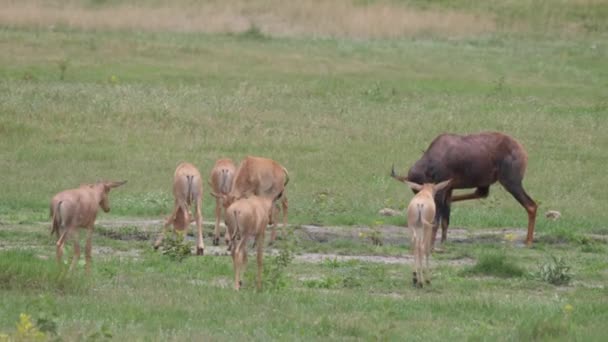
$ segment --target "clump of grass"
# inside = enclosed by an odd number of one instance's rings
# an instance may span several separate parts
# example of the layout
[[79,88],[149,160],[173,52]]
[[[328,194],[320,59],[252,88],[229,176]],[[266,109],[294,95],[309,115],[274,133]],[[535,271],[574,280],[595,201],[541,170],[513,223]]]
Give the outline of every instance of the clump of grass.
[[520,277],[524,275],[524,270],[508,259],[507,255],[503,251],[498,252],[488,252],[481,254],[476,264],[462,271],[462,275],[481,275],[494,276],[503,278]]
[[279,249],[279,254],[275,257],[270,257],[265,265],[263,278],[264,284],[264,289],[274,291],[280,290],[286,288],[288,285],[287,275],[285,273],[286,268],[290,265],[294,257],[294,248],[293,239],[288,239],[282,242]]
[[60,81],[64,81],[65,79],[65,74],[66,74],[69,63],[70,62],[66,59],[63,59],[58,62],[58,66],[60,74],[59,75],[59,79]]
[[163,248],[161,253],[166,256],[175,261],[181,262],[187,257],[191,255],[192,243],[185,240],[184,234],[177,232],[167,235],[163,241]]
[[570,281],[572,277],[570,273],[570,267],[562,257],[551,256],[551,260],[544,263],[540,266],[538,273],[538,277],[544,281],[554,285],[567,285]]
[[246,30],[239,34],[239,37],[246,39],[253,40],[266,40],[270,39],[270,37],[262,32],[260,28],[256,25],[252,23],[247,30]]
[[0,289],[10,290],[14,289],[25,290],[48,291],[56,291],[62,293],[79,293],[83,292],[88,288],[88,284],[85,278],[79,277],[72,273],[67,273],[53,261],[49,260],[43,260],[35,255],[32,251],[24,250],[11,250],[0,252]]

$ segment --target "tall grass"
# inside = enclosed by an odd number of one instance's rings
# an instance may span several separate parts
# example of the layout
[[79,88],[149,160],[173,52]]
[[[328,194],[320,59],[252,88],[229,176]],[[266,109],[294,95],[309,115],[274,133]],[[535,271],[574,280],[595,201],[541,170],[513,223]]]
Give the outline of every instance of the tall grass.
[[35,291],[45,291],[66,294],[82,294],[88,289],[89,283],[84,279],[76,275],[67,274],[65,269],[58,267],[54,260],[43,260],[31,251],[27,250],[12,250],[0,252],[0,289],[4,290]]

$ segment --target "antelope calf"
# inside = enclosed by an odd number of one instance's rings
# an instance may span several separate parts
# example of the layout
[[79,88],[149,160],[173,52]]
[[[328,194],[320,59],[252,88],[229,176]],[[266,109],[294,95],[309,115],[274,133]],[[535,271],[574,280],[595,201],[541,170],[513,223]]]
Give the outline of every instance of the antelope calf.
[[173,225],[175,231],[187,233],[187,228],[192,221],[190,217],[190,206],[194,205],[194,219],[196,222],[198,236],[197,237],[197,255],[204,255],[204,246],[202,228],[202,214],[201,210],[203,189],[201,176],[198,170],[194,165],[185,162],[178,165],[174,174],[173,186],[174,204],[174,208],[172,214],[168,217],[160,234],[154,245],[155,249],[159,247],[169,226]]
[[50,210],[50,215],[52,218],[52,223],[51,234],[55,233],[58,238],[56,245],[56,257],[57,261],[61,266],[64,250],[64,246],[68,238],[74,238],[74,255],[69,270],[72,270],[76,265],[80,256],[80,248],[78,236],[78,228],[87,228],[87,239],[85,248],[86,268],[87,273],[90,273],[91,267],[92,235],[94,226],[99,206],[106,212],[110,212],[109,199],[109,194],[110,190],[126,183],[126,181],[120,182],[98,182],[94,184],[83,184],[79,188],[62,191],[54,196],[51,201]]
[[[216,162],[211,172],[209,182],[212,189],[213,193],[220,195],[228,195],[231,191],[236,167],[231,159],[218,159]],[[222,212],[222,208],[221,197],[216,196],[215,217],[216,217],[213,244],[217,246],[219,243],[219,234],[220,219]],[[228,230],[226,230],[225,239],[227,245],[230,239],[228,234]]]
[[247,198],[240,199],[232,203],[226,211],[225,217],[225,221],[230,238],[230,247],[235,273],[235,290],[239,290],[241,285],[241,277],[245,269],[247,261],[247,243],[250,237],[254,237],[257,251],[257,280],[256,284],[258,291],[262,287],[261,283],[263,268],[263,253],[265,230],[269,220],[269,213],[273,205],[273,199],[268,197],[262,197],[253,195]]
[[[283,235],[285,235],[285,228],[287,224],[287,219],[288,201],[285,192],[285,188],[289,181],[289,176],[287,170],[281,165],[273,160],[266,158],[247,156],[240,164],[236,171],[230,192],[227,196],[223,196],[223,205],[227,209],[234,201],[252,196],[257,196],[271,198],[275,202],[281,201],[283,216]],[[271,237],[271,243],[276,239],[276,219],[273,214],[275,210],[269,211],[269,223],[273,224],[273,229]],[[217,193],[212,195],[219,197]]]
[[410,202],[407,209],[407,220],[411,235],[411,241],[415,262],[415,270],[413,273],[413,285],[422,288],[424,283],[430,284],[429,258],[432,246],[433,223],[436,208],[434,198],[436,193],[449,185],[450,180],[436,184],[428,183],[421,185],[407,181],[407,184],[417,193]]

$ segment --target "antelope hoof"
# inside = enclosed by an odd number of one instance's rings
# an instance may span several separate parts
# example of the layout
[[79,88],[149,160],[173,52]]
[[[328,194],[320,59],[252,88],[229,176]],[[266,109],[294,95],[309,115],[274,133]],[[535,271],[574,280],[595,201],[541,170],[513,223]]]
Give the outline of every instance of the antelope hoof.
[[204,248],[197,248],[197,252],[196,254],[201,256],[204,255]]
[[415,287],[417,287],[418,281],[417,277],[417,273],[415,272],[413,272],[412,285]]
[[423,283],[422,282],[418,282],[417,284],[417,288],[423,288]]
[[217,237],[213,239],[213,244],[214,246],[218,246],[219,244],[219,238]]

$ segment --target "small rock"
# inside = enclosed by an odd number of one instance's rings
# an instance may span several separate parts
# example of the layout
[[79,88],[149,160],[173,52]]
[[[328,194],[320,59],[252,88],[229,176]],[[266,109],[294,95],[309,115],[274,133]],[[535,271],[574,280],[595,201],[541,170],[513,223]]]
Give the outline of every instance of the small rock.
[[547,219],[554,220],[554,221],[559,219],[561,217],[561,213],[558,211],[554,210],[550,210],[545,213],[545,216]]
[[390,208],[384,208],[379,211],[379,213],[380,215],[385,216],[398,216],[402,214],[398,211]]

